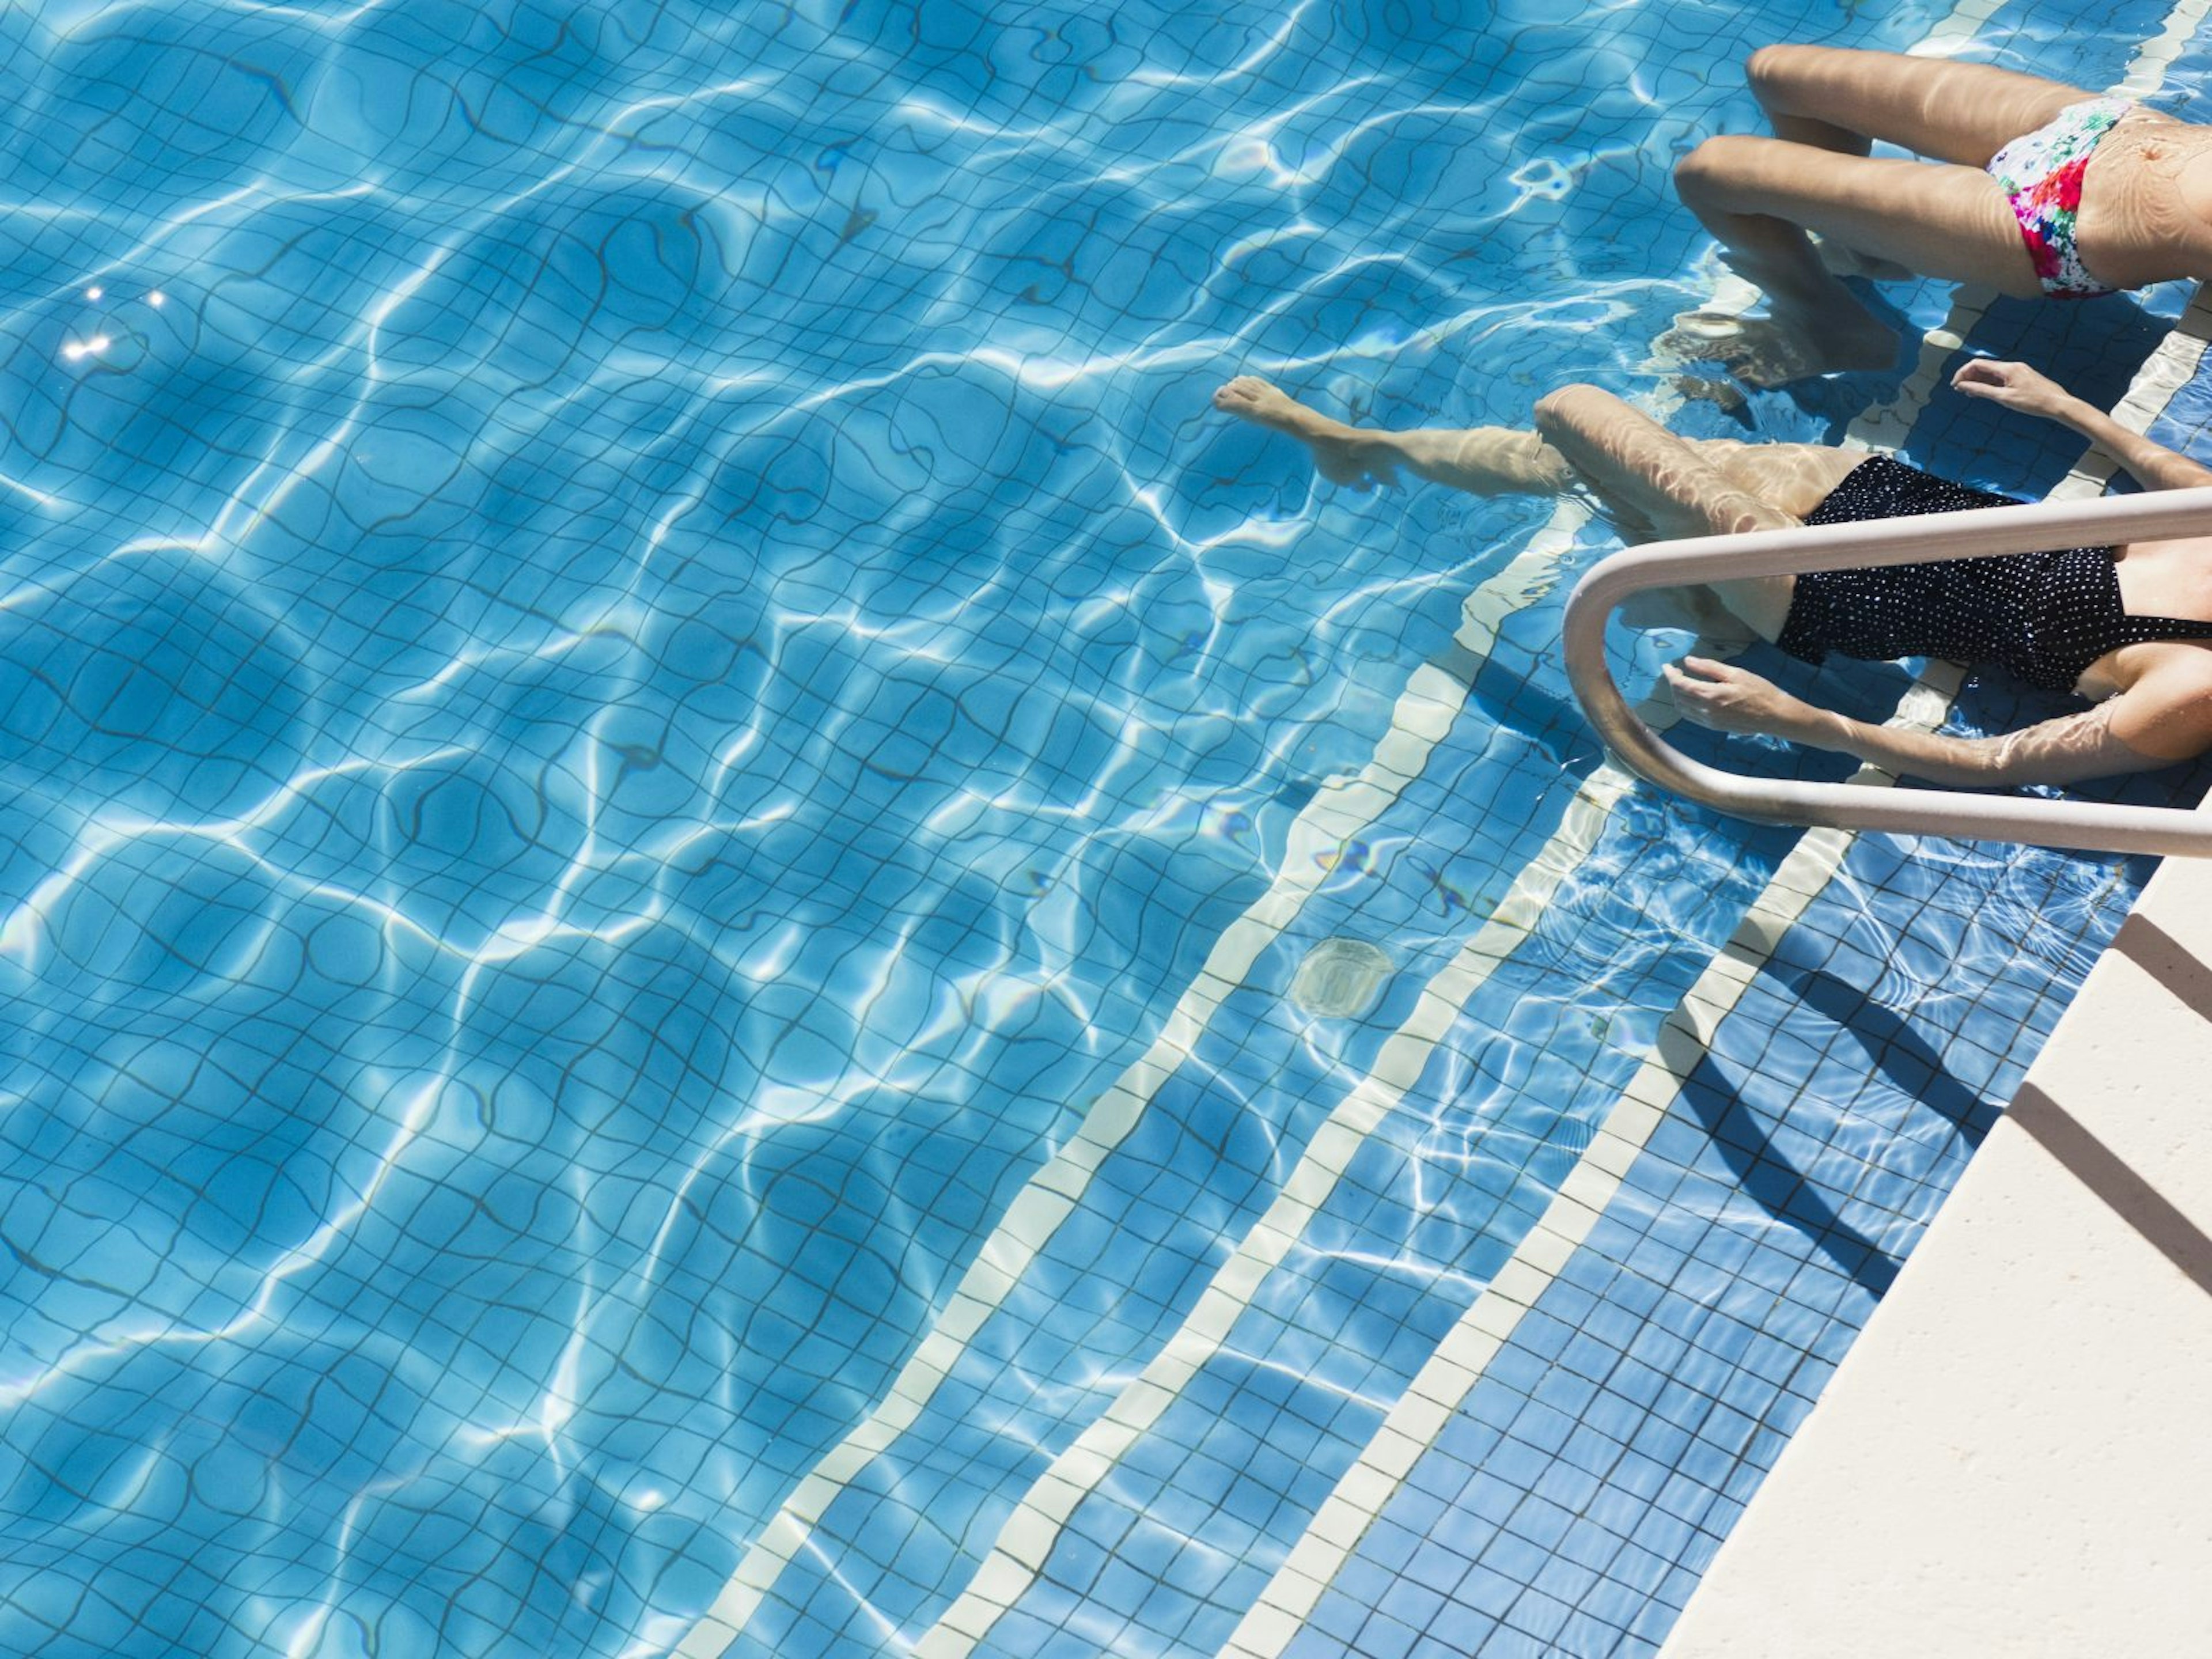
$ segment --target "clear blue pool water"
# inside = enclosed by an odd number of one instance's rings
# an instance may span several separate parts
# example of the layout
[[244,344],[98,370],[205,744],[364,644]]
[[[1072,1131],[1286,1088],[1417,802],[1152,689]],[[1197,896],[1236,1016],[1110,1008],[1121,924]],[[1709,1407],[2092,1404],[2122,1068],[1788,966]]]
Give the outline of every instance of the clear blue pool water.
[[[1544,390],[1570,380],[1680,395],[1646,343],[1711,291],[1705,242],[1670,199],[1670,161],[1706,132],[1750,125],[1734,64],[1751,45],[1784,37],[1902,46],[1943,14],[1910,5],[49,5],[0,11],[0,1652],[43,1655],[785,1655],[906,1651],[971,1589],[1039,1478],[1169,1346],[1321,1132],[1494,915],[1602,757],[1566,697],[1552,645],[1559,574],[1609,544],[1570,536],[1479,657],[1454,644],[1463,599],[1522,567],[1550,504],[1317,487],[1292,448],[1207,406],[1215,385],[1261,371],[1340,411],[1406,424],[1524,421]],[[1216,1652],[1395,1402],[1514,1252],[1658,1031],[1792,843],[1630,793],[1510,953],[1461,1001],[1310,1219],[1071,1514],[977,1651]],[[2040,854],[1881,844],[1844,878],[1817,959],[1783,964],[1794,1000],[1705,1079],[1673,1148],[1711,1201],[1630,1184],[1639,1263],[1693,1217],[1807,1243],[1805,1272],[1833,1282],[1761,1329],[1793,1366],[1826,1366],[1914,1237],[2142,871]],[[1310,1651],[1649,1652],[1724,1523],[1665,1500],[1694,1474],[1731,1505],[1818,1386],[1746,1337],[1643,1367],[1743,1419],[1723,1468],[1674,1417],[1610,1423],[1562,1356],[1607,1326],[1606,1285],[1561,1279],[1581,1297],[1535,1370],[1498,1375],[1558,1417],[1587,1421],[1661,1473],[1575,1497],[1515,1450],[1450,1444],[1506,1498],[1431,1495],[1395,1563],[1352,1559],[1300,1639]],[[1977,337],[2036,354],[2108,400],[2173,310],[1998,308]],[[1998,60],[2103,85],[2163,9],[2002,9],[1983,27]],[[1294,827],[1340,799],[1422,664],[1463,689],[1418,775],[1345,836]],[[1912,428],[1913,453],[2024,492],[2070,458],[1942,398]],[[1851,377],[1739,410],[1692,400],[1687,428],[1834,436],[1900,377]],[[1329,938],[1372,945],[1389,959],[1370,1008],[1316,1016],[1289,995],[1310,949]],[[1495,1498],[1499,1542],[1468,1547],[1514,1590],[1430,1592],[1407,1564]],[[1809,1128],[1765,1126],[1831,1060],[1896,1086],[1886,1140],[1850,1100]],[[1174,1020],[1240,917],[1273,918],[1192,1030]],[[940,1357],[939,1379],[849,1468],[836,1453]],[[1824,696],[1893,704],[1901,676],[1822,681]],[[1668,1271],[1718,1310],[1748,1279]],[[828,1458],[844,1470],[797,1533],[788,1521]],[[1814,1008],[1839,1051],[1789,1036],[1789,1006]],[[2012,718],[2013,694],[1979,687],[1960,718]],[[1892,290],[1909,324],[1943,313],[1933,289]],[[762,1577],[729,1631],[700,1622]],[[1821,1148],[1858,1160],[1814,1195]]]

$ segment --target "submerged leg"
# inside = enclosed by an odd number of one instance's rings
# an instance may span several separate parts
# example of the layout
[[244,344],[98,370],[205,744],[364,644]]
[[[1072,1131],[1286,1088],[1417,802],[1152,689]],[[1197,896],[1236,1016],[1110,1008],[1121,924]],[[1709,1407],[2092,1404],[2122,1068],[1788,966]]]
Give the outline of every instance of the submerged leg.
[[[1729,264],[1766,293],[1772,320],[1747,322],[1718,313],[1690,313],[1662,342],[1681,355],[1720,360],[1748,383],[1766,386],[1829,371],[1889,368],[1897,350],[1896,336],[1838,281],[1836,272],[1888,277],[1913,273],[1986,284],[2011,295],[2033,298],[2040,290],[2008,202],[1983,168],[1997,150],[2090,94],[2073,87],[1985,65],[1858,50],[1788,45],[1760,48],[1748,61],[1747,76],[1776,137],[1720,137],[1705,142],[1676,168],[1677,192],[1721,244]],[[1895,143],[1932,159],[1927,164],[1870,157],[1875,140]]]
[[[1612,394],[1588,386],[1570,386],[1538,404],[1536,433],[1498,428],[1397,431],[1357,428],[1321,415],[1255,376],[1234,379],[1215,394],[1215,406],[1307,442],[1323,476],[1346,484],[1383,479],[1399,466],[1423,478],[1481,495],[1555,493],[1578,480],[1589,486],[1629,541],[1794,526],[1810,514],[1865,455],[1860,452],[1820,445],[1680,439]],[[1712,592],[1737,619],[1766,639],[1777,637],[1786,617],[1795,578],[1784,576],[1715,582]],[[1693,603],[1686,625],[1709,628]],[[1668,617],[1664,625],[1685,625],[1684,619]]]
[[1401,468],[1423,479],[1481,495],[1555,493],[1572,482],[1565,461],[1532,432],[1497,427],[1395,431],[1355,428],[1322,415],[1255,376],[1238,376],[1217,391],[1212,400],[1216,409],[1290,434],[1307,445],[1321,475],[1332,483],[1351,485],[1391,483]]
[[1778,365],[1736,367],[1721,319],[1712,319],[1713,349],[1699,350],[1694,315],[1668,343],[1694,355],[1720,357],[1755,384],[1774,384],[1807,374],[1890,367],[1897,356],[1898,337],[1827,270],[1806,233],[1812,230],[1856,252],[1935,277],[1980,283],[2015,296],[2032,297],[2041,291],[2010,205],[1995,179],[1969,166],[1862,156],[1783,140],[1729,136],[1706,140],[1676,167],[1678,194],[1721,243],[1727,261],[1767,295],[1773,319],[1792,349]]
[[[1786,454],[1753,458],[1748,445],[1703,445],[1680,438],[1616,397],[1595,387],[1576,385],[1550,394],[1536,405],[1537,430],[1602,497],[1613,501],[1667,537],[1694,537],[1796,526],[1802,518],[1759,491],[1775,487],[1797,505],[1817,488],[1821,496],[1860,458],[1804,446],[1772,446]],[[1788,614],[1796,578],[1784,575],[1728,580],[1710,584],[1723,605],[1764,640],[1778,638]]]

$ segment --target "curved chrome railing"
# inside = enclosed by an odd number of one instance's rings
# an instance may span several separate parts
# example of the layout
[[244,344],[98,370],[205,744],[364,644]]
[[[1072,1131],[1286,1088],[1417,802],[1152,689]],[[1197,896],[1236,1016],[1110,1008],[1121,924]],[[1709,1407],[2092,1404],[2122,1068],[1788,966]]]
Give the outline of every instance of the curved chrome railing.
[[1563,623],[1565,666],[1571,684],[1589,720],[1623,763],[1644,779],[1716,809],[1760,821],[1937,835],[2108,852],[2212,856],[2212,813],[1950,791],[1889,792],[1845,784],[1757,779],[1705,766],[1674,750],[1639,720],[1623,698],[1605,661],[1603,638],[1607,617],[1626,596],[1647,588],[1749,576],[1905,563],[2212,532],[2212,486],[2186,489],[1653,544],[1613,554],[1589,570],[1571,592]]

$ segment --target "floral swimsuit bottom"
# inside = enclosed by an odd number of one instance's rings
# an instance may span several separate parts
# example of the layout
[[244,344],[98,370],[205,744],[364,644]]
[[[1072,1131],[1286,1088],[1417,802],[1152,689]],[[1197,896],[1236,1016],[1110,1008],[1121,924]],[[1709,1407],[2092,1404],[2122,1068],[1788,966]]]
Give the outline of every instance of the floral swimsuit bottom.
[[2104,97],[2070,105],[2048,124],[2004,145],[1985,167],[2008,195],[2044,292],[2056,298],[2089,298],[2116,291],[2091,276],[2082,264],[2076,243],[2076,225],[2083,175],[2092,153],[2123,116],[2136,106],[2128,98]]

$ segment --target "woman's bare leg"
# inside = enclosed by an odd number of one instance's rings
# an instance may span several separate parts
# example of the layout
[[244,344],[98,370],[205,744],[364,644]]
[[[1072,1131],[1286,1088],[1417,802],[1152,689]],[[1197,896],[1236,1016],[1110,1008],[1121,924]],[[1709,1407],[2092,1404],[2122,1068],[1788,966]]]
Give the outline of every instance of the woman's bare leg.
[[1812,230],[1867,258],[1887,260],[1926,276],[1982,283],[2017,297],[2034,297],[2041,291],[2010,205],[1996,180],[1979,169],[1946,163],[1863,157],[1782,140],[1725,136],[1707,140],[1677,166],[1677,193],[1720,241],[1729,264],[1766,294],[1774,324],[1788,335],[1796,352],[1778,374],[1745,373],[1756,384],[1772,384],[1808,373],[1889,368],[1897,356],[1897,336],[1827,270],[1805,233]]
[[[1324,477],[1346,485],[1388,482],[1385,467],[1480,495],[1557,494],[1579,481],[1589,484],[1610,512],[1626,508],[1628,501],[1607,492],[1607,477],[1580,475],[1560,450],[1532,430],[1506,428],[1388,429],[1356,428],[1322,415],[1255,376],[1238,376],[1214,393],[1215,408],[1298,438],[1306,443]],[[1626,419],[1662,432],[1672,445],[1686,447],[1741,491],[1795,520],[1808,516],[1866,454],[1863,452],[1820,444],[1683,439],[1667,432],[1617,398],[1583,386],[1590,418],[1609,423]],[[1668,535],[1705,533],[1687,521],[1670,516]],[[1643,536],[1656,533],[1647,523]]]
[[1825,305],[1839,295],[1856,309],[1857,304],[1823,271],[1802,234],[1808,228],[1835,235],[1854,248],[1899,262],[1923,275],[1985,284],[2023,298],[2041,293],[2011,204],[1995,179],[1978,168],[1944,163],[1858,157],[1779,140],[1725,136],[1708,140],[1677,167],[1676,181],[1684,201],[1721,236],[1735,263],[1778,304]]
[[1938,161],[1981,168],[2008,142],[2045,125],[2069,106],[2095,95],[2077,88],[1991,66],[1884,52],[1800,45],[1778,45],[1753,52],[1747,64],[1747,76],[1778,139],[1864,157],[1876,138]]
[[[1570,386],[1538,404],[1536,433],[1499,428],[1395,431],[1352,428],[1319,414],[1256,377],[1240,376],[1215,393],[1216,408],[1292,435],[1307,444],[1324,477],[1343,484],[1386,481],[1395,469],[1479,495],[1554,494],[1577,480],[1588,485],[1630,540],[1698,536],[1797,525],[1866,457],[1860,452],[1820,445],[1685,440],[1613,395],[1590,386]],[[1796,580],[1784,575],[1713,583],[1714,592],[1737,618],[1768,641],[1779,636]]]
[[[1537,430],[1595,490],[1649,521],[1662,537],[1692,537],[1793,527],[1863,456],[1809,446],[1703,445],[1680,438],[1612,394],[1588,386],[1572,386],[1547,395],[1535,408]],[[1763,639],[1777,640],[1787,618],[1796,579],[1783,575],[1722,580],[1710,585],[1724,606]]]
[[1339,484],[1389,483],[1401,468],[1421,478],[1480,495],[1557,493],[1572,481],[1565,460],[1532,432],[1497,427],[1395,431],[1354,428],[1323,416],[1257,377],[1239,375],[1214,393],[1215,408],[1296,437],[1307,445],[1322,477]]
[[[1982,166],[2002,147],[2088,94],[2058,83],[1980,65],[1832,48],[1787,46],[1754,52],[1748,74],[1778,137],[1720,137],[1705,142],[1677,167],[1677,192],[1722,245],[1728,263],[1766,294],[1778,338],[1713,319],[1710,348],[1701,344],[1692,317],[1669,343],[1723,359],[1753,384],[1775,384],[1808,374],[1890,366],[1897,337],[1827,268],[1806,233],[1814,232],[1862,264],[1878,263],[1948,280],[1977,282],[2021,298],[2041,292],[2008,202]],[[1875,138],[1900,144],[1935,158],[1927,163],[1869,157]]]

